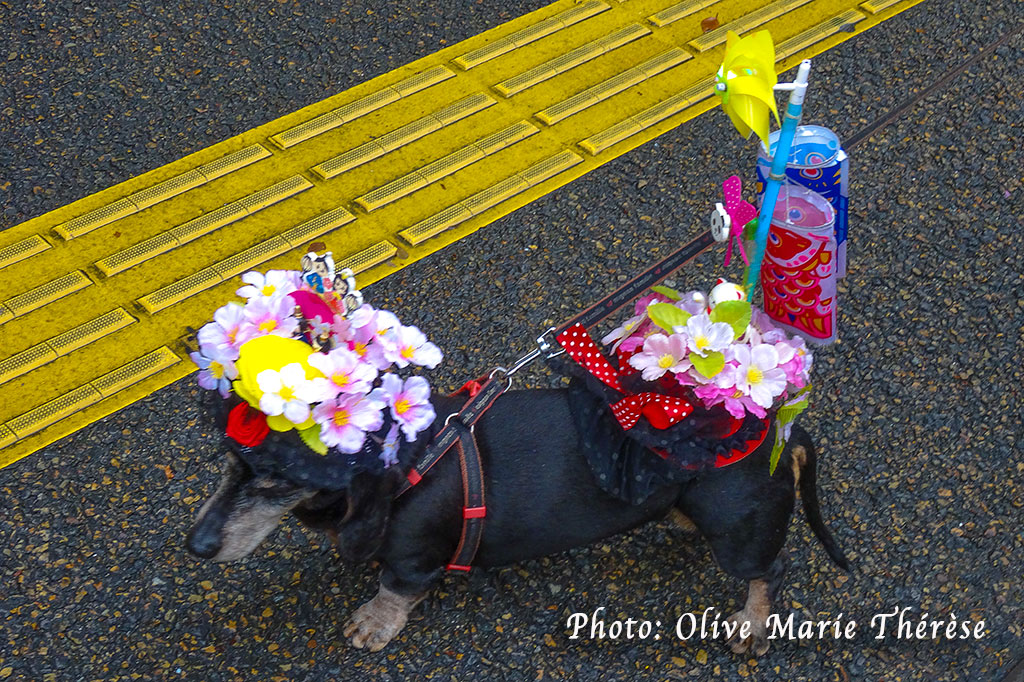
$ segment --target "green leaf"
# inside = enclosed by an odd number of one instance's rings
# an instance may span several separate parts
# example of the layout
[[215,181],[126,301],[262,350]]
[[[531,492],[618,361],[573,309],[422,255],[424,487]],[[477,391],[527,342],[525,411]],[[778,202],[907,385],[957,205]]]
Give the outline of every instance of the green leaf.
[[671,288],[659,285],[651,287],[651,290],[655,292],[663,295],[669,298],[670,300],[675,301],[681,300],[682,296],[679,292]]
[[317,424],[306,429],[298,430],[298,433],[307,446],[322,456],[327,454],[327,447],[322,441],[320,437],[321,426]]
[[685,326],[686,322],[690,318],[690,314],[680,309],[671,303],[660,302],[649,305],[647,309],[648,315],[657,326],[670,333],[673,333],[673,328],[677,326]]
[[694,367],[703,377],[712,378],[721,372],[724,367],[725,362],[723,353],[719,352],[709,352],[705,358],[696,353],[690,353],[688,356]]
[[774,473],[786,443],[782,435],[786,425],[793,422],[808,406],[811,387],[809,383],[778,409],[776,416],[776,429],[775,440],[770,457],[770,476]]
[[723,322],[729,324],[732,328],[736,340],[744,335],[751,320],[752,309],[749,301],[723,301],[715,306],[711,311],[710,318],[712,322]]
[[[776,469],[783,450],[785,446],[785,442],[778,435],[777,437],[770,456],[770,475],[773,475]],[[776,429],[779,428],[777,424]]]

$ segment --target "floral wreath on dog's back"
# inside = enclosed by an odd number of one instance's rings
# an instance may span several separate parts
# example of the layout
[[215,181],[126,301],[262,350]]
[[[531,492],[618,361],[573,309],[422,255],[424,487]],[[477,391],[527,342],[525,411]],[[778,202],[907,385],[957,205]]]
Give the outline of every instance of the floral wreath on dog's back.
[[[586,456],[605,490],[635,504],[643,501],[661,483],[686,480],[707,468],[733,465],[759,446],[776,426],[769,467],[774,472],[796,417],[807,407],[810,390],[809,376],[813,358],[802,338],[784,333],[762,312],[748,302],[742,288],[720,279],[707,296],[696,290],[684,294],[659,285],[636,302],[633,315],[601,340],[616,354],[617,364],[608,361],[580,324],[569,327],[557,337],[575,364],[555,361],[556,369],[576,379],[568,388]],[[660,459],[645,455],[653,451]]]
[[[319,254],[312,250],[302,258],[302,271],[275,270],[246,273],[241,279],[247,284],[236,291],[245,303],[227,302],[198,333],[199,350],[190,354],[199,369],[198,384],[233,402],[226,422],[227,445],[255,469],[272,470],[297,483],[324,489],[342,489],[359,470],[379,471],[398,463],[401,438],[413,443],[435,420],[428,381],[420,375],[401,377],[416,367],[435,368],[442,360],[442,352],[416,327],[403,325],[393,313],[364,303],[350,269],[336,273],[331,253]],[[287,433],[294,430],[308,447],[297,446]]]

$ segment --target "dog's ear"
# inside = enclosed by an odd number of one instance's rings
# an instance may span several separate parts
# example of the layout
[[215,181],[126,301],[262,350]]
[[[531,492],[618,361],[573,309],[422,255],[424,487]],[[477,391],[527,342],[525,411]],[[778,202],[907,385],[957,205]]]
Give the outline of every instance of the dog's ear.
[[400,480],[400,472],[396,466],[381,473],[364,472],[355,476],[346,491],[347,510],[337,529],[339,540],[339,551],[346,560],[359,562],[369,560],[380,549],[386,534],[395,492]]

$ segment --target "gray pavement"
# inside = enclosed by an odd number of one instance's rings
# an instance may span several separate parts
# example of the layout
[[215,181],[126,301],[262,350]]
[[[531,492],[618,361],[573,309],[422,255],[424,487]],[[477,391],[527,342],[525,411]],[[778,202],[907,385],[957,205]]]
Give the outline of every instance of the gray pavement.
[[[447,580],[418,610],[397,641],[378,655],[351,650],[340,636],[341,623],[376,590],[374,569],[341,564],[325,540],[289,522],[243,564],[210,566],[185,553],[183,535],[218,471],[217,436],[196,403],[199,391],[186,379],[0,472],[0,680],[544,680],[999,680],[1023,654],[1024,544],[1020,526],[1024,495],[1022,352],[1024,301],[1024,178],[1022,172],[1024,37],[1020,35],[852,150],[851,272],[841,291],[841,343],[816,355],[814,403],[804,421],[823,445],[819,480],[826,520],[859,570],[847,577],[832,566],[797,513],[788,542],[793,562],[778,611],[799,618],[853,617],[862,627],[853,641],[777,642],[760,661],[734,656],[720,641],[678,642],[668,626],[683,612],[737,609],[744,589],[715,568],[706,545],[662,524],[551,558]],[[12,225],[310,103],[538,6],[482,3],[404,4],[375,9],[330,3],[265,3],[249,8],[178,3],[163,10],[64,3],[0,4],[0,25],[11,38],[0,52],[0,228]],[[712,111],[369,289],[373,302],[422,327],[448,354],[434,384],[443,391],[525,351],[536,332],[580,309],[699,230],[725,176],[752,173],[752,147],[738,140],[721,113]],[[815,59],[806,119],[849,137],[1024,20],[1020,2],[929,1]],[[986,637],[965,642],[873,640],[870,616],[900,606],[936,618],[985,619]],[[665,622],[661,641],[569,641],[566,617],[603,606],[611,615]],[[679,273],[678,286],[702,287],[719,271],[720,251]],[[520,385],[547,386],[559,380],[534,369]]]

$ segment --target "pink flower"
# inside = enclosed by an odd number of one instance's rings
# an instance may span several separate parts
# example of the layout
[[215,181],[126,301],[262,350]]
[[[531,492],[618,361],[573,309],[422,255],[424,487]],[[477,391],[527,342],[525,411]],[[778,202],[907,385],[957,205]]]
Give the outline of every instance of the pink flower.
[[354,330],[351,321],[340,315],[336,315],[333,323],[330,328],[332,338],[336,345],[343,345],[347,346],[354,337]]
[[646,313],[647,309],[651,304],[661,302],[670,302],[670,299],[666,296],[657,292],[651,292],[640,297],[635,303],[634,308],[634,315],[639,316],[646,317]]
[[232,359],[222,350],[214,348],[209,355],[198,352],[193,352],[189,354],[193,361],[200,369],[198,376],[198,384],[203,388],[209,390],[217,389],[223,398],[227,398],[231,391],[231,381],[238,377],[238,371]]
[[321,425],[321,439],[328,447],[336,447],[343,452],[356,453],[362,448],[367,432],[379,429],[383,424],[382,409],[386,406],[383,402],[373,398],[372,394],[368,396],[342,394],[333,399],[326,400],[313,409],[314,420]]
[[285,296],[278,298],[265,298],[261,297],[250,299],[244,309],[244,318],[239,334],[245,334],[250,338],[272,334],[290,338],[298,327],[298,321],[292,314],[294,307],[294,302],[290,297]]
[[750,413],[760,418],[764,418],[767,414],[766,410],[754,402],[751,397],[746,395],[741,391],[737,389],[732,393],[722,397],[722,401],[727,411],[733,416],[739,419],[744,418],[746,413]]
[[385,340],[393,340],[393,331],[397,329],[400,325],[398,318],[392,312],[385,310],[377,310],[370,325],[378,341]]
[[655,334],[646,339],[642,351],[629,358],[630,365],[637,369],[642,370],[642,378],[648,381],[652,381],[661,377],[668,371],[678,374],[687,370],[693,365],[686,359],[687,351],[687,339],[685,335],[675,334],[668,336],[661,334]]
[[369,304],[363,304],[352,312],[348,319],[350,320],[353,329],[359,329],[367,326],[373,323],[377,311]]
[[396,374],[388,373],[382,376],[382,385],[371,393],[369,397],[384,401],[390,407],[392,416],[400,426],[408,442],[412,442],[416,438],[416,434],[429,426],[436,416],[433,406],[429,401],[430,393],[429,383],[423,377],[413,376],[403,382]]
[[399,326],[391,330],[391,345],[385,344],[381,346],[385,358],[390,362],[394,362],[400,369],[412,364],[433,369],[441,362],[442,356],[440,349],[434,344],[427,341],[426,336],[415,326]]
[[326,354],[320,353],[311,354],[308,360],[309,364],[320,371],[327,379],[329,391],[333,397],[339,393],[352,394],[364,394],[368,392],[377,376],[377,369],[368,363],[362,361],[357,354],[345,348],[337,348]]
[[263,297],[267,298],[281,296],[291,293],[300,287],[296,271],[270,270],[265,274],[254,271],[248,272],[242,276],[242,281],[247,284],[236,291],[237,295],[247,299]]
[[683,295],[682,299],[676,302],[676,306],[682,310],[692,315],[696,315],[705,312],[706,298],[700,291],[692,291]]
[[216,354],[230,360],[236,360],[239,356],[239,348],[249,337],[248,333],[242,333],[242,327],[245,319],[243,306],[234,303],[229,303],[217,310],[214,315],[214,322],[208,323],[201,328],[197,336],[200,347],[200,352],[210,359]]
[[397,341],[396,330],[400,325],[397,317],[389,311],[383,310],[374,310],[373,315],[368,320],[364,318],[360,320],[362,324],[355,329],[353,341],[349,343],[349,348],[382,371],[387,369],[392,365],[394,355],[397,351]]
[[603,344],[613,343],[612,351],[617,350],[621,344],[638,331],[643,322],[647,320],[646,308],[644,312],[626,320],[622,325],[614,329],[601,340]]
[[619,350],[626,354],[634,351],[643,345],[647,337],[637,335],[624,340],[619,347]]
[[390,428],[383,444],[379,458],[387,468],[399,462],[397,452],[400,446],[398,437],[399,433],[399,427],[396,422]]

